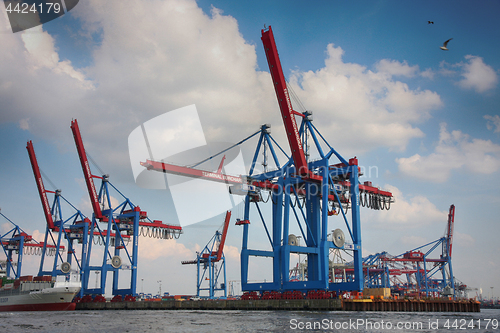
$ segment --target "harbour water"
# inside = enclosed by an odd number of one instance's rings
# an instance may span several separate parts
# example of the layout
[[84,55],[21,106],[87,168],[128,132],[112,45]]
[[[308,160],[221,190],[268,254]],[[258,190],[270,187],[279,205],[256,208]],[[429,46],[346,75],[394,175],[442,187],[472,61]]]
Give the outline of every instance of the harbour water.
[[142,310],[47,312],[0,312],[0,332],[70,332],[74,333],[87,332],[123,333],[128,332],[246,332],[406,332],[450,332],[454,331],[471,332],[500,332],[500,309],[481,309],[480,313],[396,312],[358,312],[336,311],[327,312],[313,311],[195,311],[173,310]]

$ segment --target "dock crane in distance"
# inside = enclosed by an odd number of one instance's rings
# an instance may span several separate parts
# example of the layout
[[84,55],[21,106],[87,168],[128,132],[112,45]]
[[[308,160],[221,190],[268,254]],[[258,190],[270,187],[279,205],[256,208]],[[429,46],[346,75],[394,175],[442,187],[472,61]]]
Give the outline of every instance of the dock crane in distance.
[[[27,149],[32,167],[46,222],[46,228],[44,240],[44,246],[42,250],[38,276],[49,275],[53,277],[60,276],[65,276],[69,282],[71,269],[74,268],[79,272],[81,283],[83,280],[83,271],[87,258],[87,247],[89,236],[89,230],[90,220],[85,216],[61,194],[61,190],[50,191],[45,188],[33,145],[31,140],[27,142]],[[47,253],[47,247],[49,238],[57,249],[61,248],[64,237],[67,243],[67,254],[66,261],[64,261],[59,251],[55,251],[58,255],[55,256],[51,270],[44,270],[44,266]],[[70,217],[65,220],[63,216],[62,206],[63,202],[75,212]],[[50,207],[47,193],[54,195],[53,203]],[[78,246],[74,243],[80,244],[79,258],[76,251]],[[77,266],[72,268],[73,258]],[[83,287],[80,291],[80,296],[83,296]]]
[[[93,210],[93,215],[90,227],[92,235],[98,234],[97,241],[104,244],[102,262],[98,265],[92,265],[88,259],[84,268],[84,294],[90,294],[101,295],[105,293],[107,273],[111,271],[113,275],[112,290],[112,295],[119,298],[123,296],[129,297],[136,296],[138,257],[138,239],[139,235],[147,236],[164,239],[178,238],[182,232],[182,226],[166,224],[159,220],[150,220],[146,211],[143,211],[113,185],[109,180],[109,175],[96,176],[92,174],[77,120],[71,122],[71,128]],[[119,273],[124,270],[130,270],[130,276],[127,288],[119,288]],[[100,286],[96,288],[89,288],[89,278],[92,271],[100,272]],[[114,208],[111,202],[111,188],[124,200]],[[100,223],[107,224],[107,231],[114,230],[115,234],[113,238],[110,232],[102,231],[99,225]],[[88,240],[88,256],[91,257],[94,240]],[[94,178],[101,179],[101,185],[98,193],[94,184]],[[131,241],[131,252],[126,246]]]
[[[191,264],[197,264],[197,292],[196,296],[200,298],[201,291],[208,291],[208,298],[212,299],[216,298],[215,293],[218,291],[224,291],[224,299],[227,295],[226,272],[225,257],[223,251],[231,216],[231,212],[227,210],[224,222],[222,233],[217,230],[215,234],[203,249],[201,252],[197,252],[197,258],[194,260],[180,262],[184,265]],[[222,275],[223,281],[219,283],[221,273]],[[206,287],[206,283],[203,283],[208,280],[208,287]]]
[[[431,296],[436,297],[456,297],[459,292],[455,279],[453,275],[451,255],[455,212],[455,205],[452,204],[449,209],[448,218],[446,229],[444,236],[434,241],[405,252],[396,256],[384,252],[369,256],[364,259],[365,278],[367,287],[374,288],[378,288],[383,287],[392,289],[392,292],[403,296],[423,297],[427,297]],[[432,256],[433,252],[439,248],[441,246],[441,253],[438,259]]]
[[[54,245],[46,245],[44,242],[40,243],[33,239],[33,237],[27,233],[0,211],[0,215],[6,219],[6,220],[14,227],[1,236],[0,234],[0,245],[6,257],[5,270],[6,276],[12,278],[17,279],[21,277],[23,256],[24,254],[29,255],[37,255],[41,253],[42,249],[46,247],[48,250],[50,255],[56,255],[56,248]],[[57,250],[63,251],[64,247],[57,248]],[[5,269],[1,266],[0,264],[0,269]]]

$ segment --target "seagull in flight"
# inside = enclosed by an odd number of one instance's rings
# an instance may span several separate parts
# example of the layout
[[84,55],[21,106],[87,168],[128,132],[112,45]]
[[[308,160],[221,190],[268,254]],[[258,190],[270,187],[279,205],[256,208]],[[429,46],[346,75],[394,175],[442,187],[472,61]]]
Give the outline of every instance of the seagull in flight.
[[448,39],[448,40],[444,42],[442,47],[440,47],[441,50],[445,50],[445,51],[449,50],[447,47],[448,42],[454,38],[452,38]]

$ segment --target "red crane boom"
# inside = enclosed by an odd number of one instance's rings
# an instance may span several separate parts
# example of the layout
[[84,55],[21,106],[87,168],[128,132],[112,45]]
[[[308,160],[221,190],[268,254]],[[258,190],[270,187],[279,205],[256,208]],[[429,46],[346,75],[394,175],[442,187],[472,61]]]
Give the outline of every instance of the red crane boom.
[[298,174],[309,179],[317,180],[321,180],[321,176],[316,175],[310,172],[305,156],[297,124],[295,119],[295,115],[304,116],[293,110],[278,53],[271,26],[270,25],[267,31],[263,30],[261,39],[263,43],[272,78],[287,136],[295,166]]
[[231,215],[231,211],[227,211],[223,228],[223,230],[220,243],[218,249],[216,259],[216,261],[219,261],[221,259],[224,246],[227,234],[227,232]]
[[218,182],[229,184],[241,184],[244,182],[240,176],[234,176],[228,175],[221,173],[224,159],[222,160],[217,172],[206,171],[200,169],[196,169],[160,162],[154,161],[147,159],[146,162],[141,162],[141,165],[145,167],[149,170],[153,170],[162,172],[172,174],[195,178],[201,178]]
[[[77,120],[76,119],[71,121],[71,126],[77,150],[79,156],[87,187],[96,220],[97,219],[107,223],[108,217],[103,215],[94,183],[93,178],[97,178],[102,179],[102,177],[96,176],[91,173],[88,159],[87,158]],[[153,222],[145,221],[139,221],[139,226],[164,229],[176,230],[181,231],[182,227],[180,226],[165,224],[161,221],[155,219]],[[147,219],[147,212],[139,210],[141,209],[137,205],[134,209],[140,212],[140,219]],[[127,235],[123,235],[123,237],[130,237]],[[130,211],[125,211],[122,213],[126,213]]]
[[38,190],[39,194],[41,200],[44,213],[49,229],[54,230],[55,227],[49,203],[46,192],[55,193],[51,191],[47,191],[44,186],[41,174],[36,157],[31,139],[27,144],[27,149],[31,163]]
[[[182,265],[191,264],[196,264],[200,262],[207,262],[210,258],[210,262],[215,263],[213,262],[218,262],[222,259],[222,255],[227,233],[231,215],[231,211],[227,211],[224,223],[223,228],[222,234],[220,234],[218,230],[216,233],[205,247],[201,254],[199,254],[197,259],[193,260],[181,261]],[[215,244],[219,235],[221,236],[217,251],[213,251],[215,246]]]
[[71,127],[73,134],[77,150],[82,167],[83,172],[85,180],[89,194],[91,203],[96,219],[102,219],[103,216],[101,210],[99,203],[98,197],[93,180],[93,176],[90,170],[89,162],[87,158],[80,132],[78,124],[76,119],[71,121]]

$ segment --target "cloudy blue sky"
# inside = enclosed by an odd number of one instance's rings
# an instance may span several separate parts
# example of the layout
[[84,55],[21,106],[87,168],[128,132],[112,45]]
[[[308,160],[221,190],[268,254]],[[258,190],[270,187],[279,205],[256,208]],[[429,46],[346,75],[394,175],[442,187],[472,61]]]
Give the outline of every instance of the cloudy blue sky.
[[[34,142],[40,166],[66,197],[90,217],[91,211],[70,129],[71,119],[79,121],[87,150],[110,177],[112,182],[153,218],[176,224],[180,223],[169,191],[141,189],[135,184],[128,152],[127,136],[139,125],[166,112],[195,103],[207,142],[234,142],[256,131],[262,123],[271,123],[274,136],[286,147],[281,121],[260,39],[264,24],[273,26],[284,72],[305,107],[314,112],[314,122],[333,147],[347,158],[357,156],[362,166],[373,171],[363,178],[395,193],[396,203],[389,212],[361,211],[364,254],[386,251],[395,255],[444,236],[448,206],[457,205],[453,257],[454,275],[468,285],[499,294],[499,243],[500,95],[499,91],[500,57],[500,29],[497,22],[500,5],[497,1],[408,1],[253,1],[249,3],[229,1],[123,0],[82,0],[69,14],[36,28],[12,34],[4,8],[0,15],[0,206],[4,214],[40,239],[44,228],[43,216],[25,146],[28,139]],[[145,278],[144,291],[155,292],[159,278],[163,281],[162,289],[178,294],[195,292],[195,268],[181,266],[179,261],[194,258],[195,250],[203,247],[224,217],[208,215],[206,221],[188,227],[179,241],[140,242],[140,278]],[[228,280],[239,280],[238,252],[241,245],[241,229],[230,227],[228,243]],[[242,147],[243,156],[250,156],[253,146]],[[449,38],[448,52],[438,48]],[[27,258],[27,270],[36,261]]]

